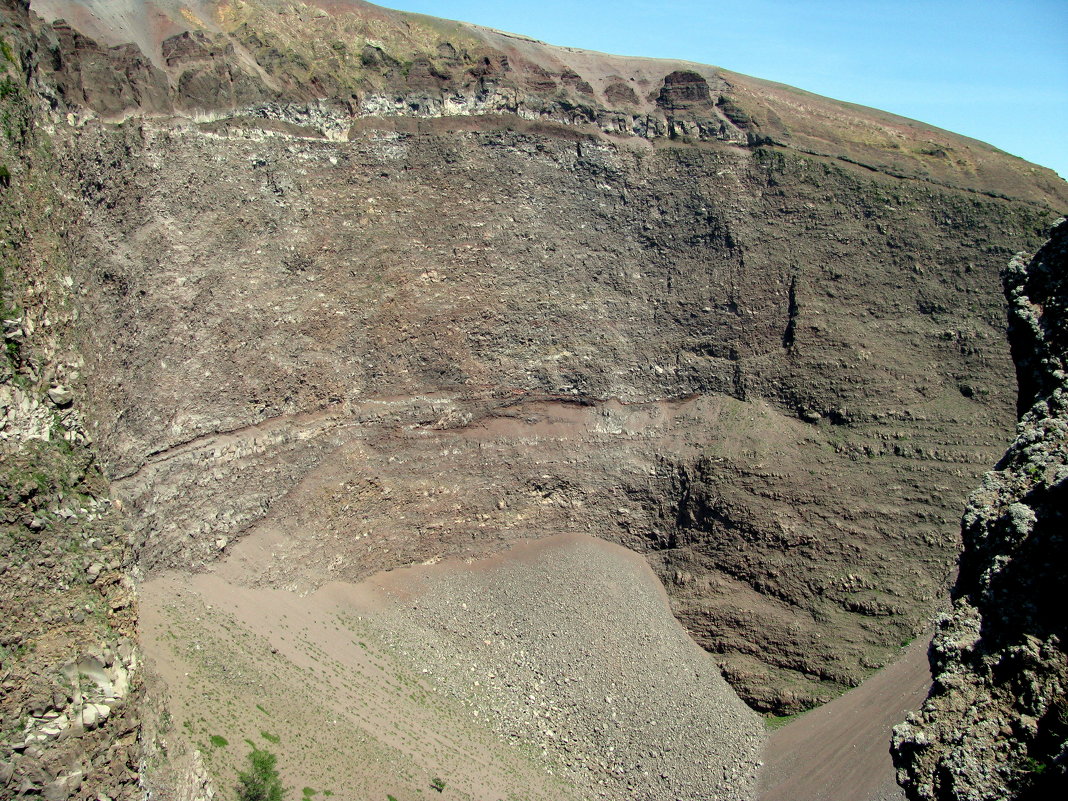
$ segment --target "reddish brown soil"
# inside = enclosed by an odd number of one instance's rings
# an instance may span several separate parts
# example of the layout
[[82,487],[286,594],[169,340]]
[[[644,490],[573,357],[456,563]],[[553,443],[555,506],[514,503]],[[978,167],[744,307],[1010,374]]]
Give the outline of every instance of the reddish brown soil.
[[897,786],[889,752],[891,727],[903,719],[907,711],[919,707],[931,682],[926,655],[928,637],[920,637],[905,650],[899,660],[875,674],[862,685],[821,708],[812,711],[774,733],[769,739],[765,749],[760,801],[904,801],[903,791]]

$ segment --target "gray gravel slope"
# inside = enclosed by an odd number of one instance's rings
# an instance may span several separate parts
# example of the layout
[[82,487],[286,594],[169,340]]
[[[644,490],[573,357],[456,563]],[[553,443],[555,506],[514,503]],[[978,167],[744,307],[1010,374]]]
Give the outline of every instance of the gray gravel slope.
[[395,646],[422,661],[433,682],[471,707],[472,715],[486,719],[500,734],[537,749],[550,767],[589,787],[590,796],[658,799],[743,799],[753,797],[764,731],[760,720],[725,683],[712,659],[690,639],[672,616],[662,586],[641,558],[623,548],[583,536],[561,536],[515,547],[505,555],[468,564],[397,571],[380,578],[384,590],[404,601],[393,607]]

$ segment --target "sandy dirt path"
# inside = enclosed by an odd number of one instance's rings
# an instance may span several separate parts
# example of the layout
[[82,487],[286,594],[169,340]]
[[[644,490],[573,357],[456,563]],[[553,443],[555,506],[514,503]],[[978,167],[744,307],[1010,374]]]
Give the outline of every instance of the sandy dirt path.
[[897,786],[889,752],[889,742],[893,725],[903,720],[908,711],[919,707],[930,685],[930,674],[926,656],[929,636],[918,637],[904,652],[900,659],[872,676],[860,686],[828,704],[810,712],[772,734],[765,748],[760,801],[905,801],[903,791]]

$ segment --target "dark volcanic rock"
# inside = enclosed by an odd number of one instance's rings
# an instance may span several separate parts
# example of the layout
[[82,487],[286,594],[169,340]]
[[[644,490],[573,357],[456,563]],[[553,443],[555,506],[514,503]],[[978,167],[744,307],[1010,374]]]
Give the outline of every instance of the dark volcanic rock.
[[[7,32],[3,154],[4,274],[27,282],[5,286],[3,418],[5,438],[4,532],[20,548],[2,583],[9,610],[5,646],[44,641],[68,644],[131,627],[136,608],[123,576],[135,558],[113,522],[94,452],[131,510],[139,569],[199,569],[277,524],[280,556],[255,581],[307,589],[441,556],[480,556],[514,540],[584,530],[644,553],[668,587],[674,612],[748,702],[762,711],[797,712],[860,682],[920,630],[942,596],[957,548],[956,512],[980,470],[1002,452],[1015,419],[997,273],[1008,252],[1031,247],[1068,200],[1068,187],[1052,173],[948,132],[708,67],[582,53],[464,24],[433,22],[361,3],[207,2],[197,24],[172,1],[147,22],[133,14],[78,25],[21,15]],[[103,792],[102,772],[126,782],[137,755],[123,746],[84,779],[82,792]],[[43,679],[4,698],[4,721],[62,689]],[[89,716],[67,730],[104,748],[121,718]],[[1018,502],[1036,511],[1060,480],[1053,468],[1024,478],[1047,488]],[[1052,324],[1050,304],[1017,324],[1016,343]],[[17,678],[54,675],[52,663],[19,662]],[[78,476],[43,471],[55,457],[81,466]],[[49,130],[48,158],[35,153],[34,129]],[[41,0],[42,8],[85,11],[82,2]],[[1054,397],[1038,377],[1027,394]],[[82,494],[99,498],[101,509],[77,506]],[[42,405],[49,387],[71,389]],[[1018,527],[1031,520],[1012,500]]]
[[[127,571],[132,560],[121,517],[109,497],[109,486],[96,463],[84,422],[77,358],[68,346],[74,335],[73,282],[66,274],[65,247],[76,212],[62,175],[55,167],[53,142],[43,131],[57,119],[42,111],[54,102],[81,104],[92,98],[119,112],[129,104],[151,108],[151,64],[129,48],[101,49],[63,25],[58,32],[71,48],[59,62],[64,72],[63,86],[45,85],[46,65],[55,65],[58,53],[32,34],[24,3],[0,3],[0,116],[4,123],[0,143],[1,173],[9,178],[0,206],[0,301],[4,340],[0,358],[0,717],[0,798],[133,798],[138,777],[126,769],[140,754],[120,754],[119,747],[135,741],[139,724],[140,678],[131,639],[136,618]],[[105,669],[86,676],[71,661],[72,654],[120,651],[126,658],[107,657]],[[100,561],[92,585],[84,579],[88,553]],[[88,733],[80,722],[91,715],[107,718]],[[122,765],[120,781],[111,780],[112,765]],[[122,598],[126,605],[116,610],[110,600]]]
[[963,548],[951,614],[941,619],[929,653],[935,682],[923,709],[895,729],[893,749],[901,783],[912,800],[925,801],[1023,798],[1036,800],[1063,797],[1068,789],[1068,621],[1064,613],[1064,561],[1068,519],[1068,226],[1063,220],[1052,230],[1052,238],[1029,263],[1017,257],[1004,275],[1010,315],[1010,338],[1018,372],[1020,417],[1016,440],[968,503],[963,522]]
[[[39,78],[73,88],[55,92],[61,165],[83,210],[70,250],[88,382],[73,395],[97,423],[93,437],[136,514],[145,569],[214,561],[270,512],[299,515],[311,543],[288,566],[316,584],[339,557],[347,579],[437,555],[480,553],[508,540],[579,528],[644,551],[669,586],[676,613],[750,703],[764,711],[797,711],[856,684],[919,630],[943,590],[956,548],[955,509],[1008,439],[1013,415],[997,273],[1006,249],[1030,248],[1068,194],[1062,181],[972,141],[806,94],[804,116],[789,89],[694,65],[584,54],[466,25],[441,25],[357,3],[309,15],[289,3],[261,0],[227,6],[201,27],[176,14],[145,47],[153,80],[166,79],[168,114],[133,115],[138,83],[104,49],[122,45],[103,29],[78,34],[49,15],[38,36],[61,56]],[[369,490],[356,502],[297,504],[292,489],[366,435],[375,449],[345,468],[358,487],[392,477],[394,495]],[[374,543],[318,538],[357,510]],[[899,143],[919,138],[957,156],[929,163]],[[481,448],[479,432],[505,425],[500,448]],[[420,487],[426,481],[457,495],[452,509]],[[74,16],[79,4],[41,0],[40,5]],[[553,437],[524,428],[543,417]],[[100,65],[90,86],[80,60]]]
[[701,74],[691,71],[675,71],[666,76],[657,99],[658,105],[667,110],[673,110],[692,107],[696,105],[711,105],[711,95],[707,80]]
[[62,21],[57,21],[43,35],[51,56],[40,65],[50,72],[63,99],[72,106],[86,105],[105,115],[115,115],[134,110],[151,113],[167,110],[170,105],[167,76],[150,62],[134,44],[124,44],[105,48]]

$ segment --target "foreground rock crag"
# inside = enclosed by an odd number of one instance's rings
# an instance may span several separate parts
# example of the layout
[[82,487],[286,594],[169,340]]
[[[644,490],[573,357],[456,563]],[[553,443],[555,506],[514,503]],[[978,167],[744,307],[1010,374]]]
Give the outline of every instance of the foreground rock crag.
[[895,729],[893,748],[901,782],[911,799],[947,801],[1014,798],[1039,799],[1060,797],[1068,787],[1068,623],[1063,613],[1064,556],[1068,529],[1068,224],[1062,220],[1052,231],[1051,239],[1029,262],[1018,256],[1005,272],[1012,350],[1018,369],[1020,418],[1015,442],[969,500],[963,521],[963,551],[958,579],[953,591],[953,612],[942,619],[929,651],[935,684],[923,708]]
[[123,801],[138,797],[140,706],[142,691],[139,654],[135,644],[136,608],[130,572],[134,556],[128,531],[92,448],[80,393],[73,390],[84,364],[75,343],[78,312],[70,269],[68,236],[77,228],[78,205],[65,192],[67,186],[56,169],[56,151],[42,130],[33,73],[36,66],[34,37],[23,8],[0,4],[0,314],[4,350],[0,351],[0,798],[106,798]]

